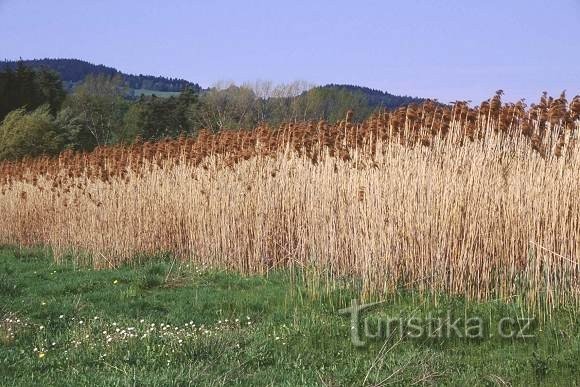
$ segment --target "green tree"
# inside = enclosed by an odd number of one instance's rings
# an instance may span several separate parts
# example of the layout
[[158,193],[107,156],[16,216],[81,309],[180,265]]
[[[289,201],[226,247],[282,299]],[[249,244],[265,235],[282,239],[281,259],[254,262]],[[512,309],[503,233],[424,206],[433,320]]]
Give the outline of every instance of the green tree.
[[113,143],[121,130],[124,115],[128,108],[129,104],[124,98],[126,90],[122,77],[118,75],[110,77],[104,74],[89,75],[82,84],[78,86],[68,100],[66,104],[82,123],[82,129],[78,137],[84,141],[79,146],[83,149],[90,149],[96,146],[105,145]]
[[86,144],[90,144],[94,141],[89,131],[85,129],[85,123],[82,118],[82,117],[77,114],[69,107],[65,107],[58,112],[54,121],[59,133],[61,133],[64,143],[65,148],[76,150],[83,150],[88,148]]
[[118,137],[118,141],[122,143],[131,143],[138,137],[143,138],[143,130],[142,132],[143,119],[142,118],[144,114],[143,97],[139,101],[132,104],[129,107],[123,118],[123,125],[119,133]]
[[348,110],[353,110],[355,113],[355,120],[361,120],[369,116],[373,109],[369,104],[367,98],[363,93],[356,91],[350,91],[346,89],[338,88],[318,87],[310,90],[299,97],[296,103],[303,112],[303,119],[308,120],[314,120],[323,119],[332,122],[343,120]]
[[225,129],[249,128],[255,126],[257,114],[256,115],[257,100],[256,95],[252,89],[247,86],[225,85],[218,85],[203,93],[200,99],[200,105],[199,120],[205,128],[215,131]]
[[9,68],[4,71],[0,72],[0,121],[10,112],[19,108],[24,108],[29,112],[44,104],[48,104],[50,111],[54,116],[64,101],[65,95],[61,81],[56,73],[47,70],[35,71],[19,62],[14,72]]
[[55,154],[61,150],[64,142],[64,137],[55,123],[50,111],[50,105],[44,105],[29,113],[23,108],[15,110],[6,115],[0,127],[0,160],[11,159],[18,159],[28,156],[34,157],[46,154]]
[[199,126],[197,119],[198,100],[197,95],[193,90],[187,88],[177,97],[159,98],[154,95],[150,97],[141,97],[139,101],[130,106],[124,118],[124,123],[122,132],[120,136],[121,141],[130,141],[138,137],[148,140],[155,140],[167,137],[174,137],[182,133],[192,134]]
[[65,100],[66,94],[63,88],[61,79],[59,77],[55,72],[49,71],[39,71],[36,80],[44,103],[48,103],[52,115],[55,116]]

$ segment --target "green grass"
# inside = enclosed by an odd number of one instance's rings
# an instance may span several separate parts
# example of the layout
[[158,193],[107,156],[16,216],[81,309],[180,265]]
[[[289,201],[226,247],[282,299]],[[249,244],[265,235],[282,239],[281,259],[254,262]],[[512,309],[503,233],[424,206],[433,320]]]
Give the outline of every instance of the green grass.
[[[30,386],[37,385],[104,386],[127,385],[152,386],[237,385],[407,385],[411,384],[474,385],[580,385],[580,347],[578,315],[562,309],[548,324],[532,324],[529,331],[534,337],[523,339],[484,338],[478,339],[421,337],[413,339],[395,336],[369,339],[367,345],[358,348],[350,342],[350,318],[338,314],[338,309],[349,305],[355,293],[345,288],[315,297],[313,289],[307,289],[300,277],[286,272],[277,272],[266,277],[246,276],[173,262],[170,257],[159,257],[139,266],[97,271],[68,264],[55,265],[48,254],[40,250],[0,249],[0,385]],[[504,316],[518,317],[523,313],[516,306],[498,302],[481,304],[467,303],[457,298],[439,298],[437,303],[421,304],[416,294],[399,294],[366,313],[364,317],[443,316],[450,310],[453,316],[482,316],[489,330]]]

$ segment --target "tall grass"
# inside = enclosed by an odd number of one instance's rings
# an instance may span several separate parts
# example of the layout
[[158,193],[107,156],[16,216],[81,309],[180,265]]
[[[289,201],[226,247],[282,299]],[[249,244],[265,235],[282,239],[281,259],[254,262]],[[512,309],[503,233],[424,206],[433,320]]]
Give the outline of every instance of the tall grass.
[[40,244],[52,247],[57,257],[71,252],[90,253],[94,267],[113,267],[145,253],[170,252],[181,258],[252,273],[265,273],[275,268],[288,267],[309,270],[324,278],[360,281],[366,294],[386,294],[401,288],[414,288],[425,293],[451,292],[474,300],[517,299],[532,310],[544,312],[563,304],[578,306],[580,291],[579,275],[580,229],[580,150],[573,146],[580,124],[576,118],[552,124],[529,119],[532,126],[528,134],[523,120],[504,130],[493,129],[500,126],[501,109],[494,118],[478,117],[471,137],[462,118],[452,119],[444,134],[427,128],[426,118],[415,128],[412,114],[393,127],[393,115],[382,125],[380,115],[361,125],[350,124],[349,118],[336,125],[290,124],[285,130],[273,131],[266,129],[222,135],[202,134],[196,141],[185,139],[124,149],[101,149],[89,155],[80,154],[7,165],[0,203],[0,243],[29,245]]

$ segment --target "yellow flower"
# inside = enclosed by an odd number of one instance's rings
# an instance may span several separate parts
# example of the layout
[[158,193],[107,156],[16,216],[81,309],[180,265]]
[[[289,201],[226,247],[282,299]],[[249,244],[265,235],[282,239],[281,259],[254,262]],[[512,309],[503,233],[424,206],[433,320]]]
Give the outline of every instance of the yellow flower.
[[117,284],[118,282],[118,280],[115,280],[114,279],[113,284]]
[[38,356],[41,360],[44,356],[45,358],[45,353],[43,352],[39,352]]

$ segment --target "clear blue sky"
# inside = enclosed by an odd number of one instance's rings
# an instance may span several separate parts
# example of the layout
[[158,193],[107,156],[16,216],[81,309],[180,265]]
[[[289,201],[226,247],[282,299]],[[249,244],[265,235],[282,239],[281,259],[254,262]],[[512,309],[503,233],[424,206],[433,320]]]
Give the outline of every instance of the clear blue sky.
[[205,87],[222,80],[239,82],[261,80],[280,82],[303,80],[317,84],[334,83],[358,84],[395,93],[438,98],[443,102],[459,99],[483,100],[499,88],[505,89],[507,99],[514,100],[523,97],[536,99],[543,89],[555,94],[566,88],[571,95],[580,93],[580,0],[532,0],[356,1],[242,1],[206,0],[202,1],[104,0],[84,1],[74,0],[0,0],[0,59],[57,57],[78,58],[115,67],[125,72],[180,77],[196,82]]

